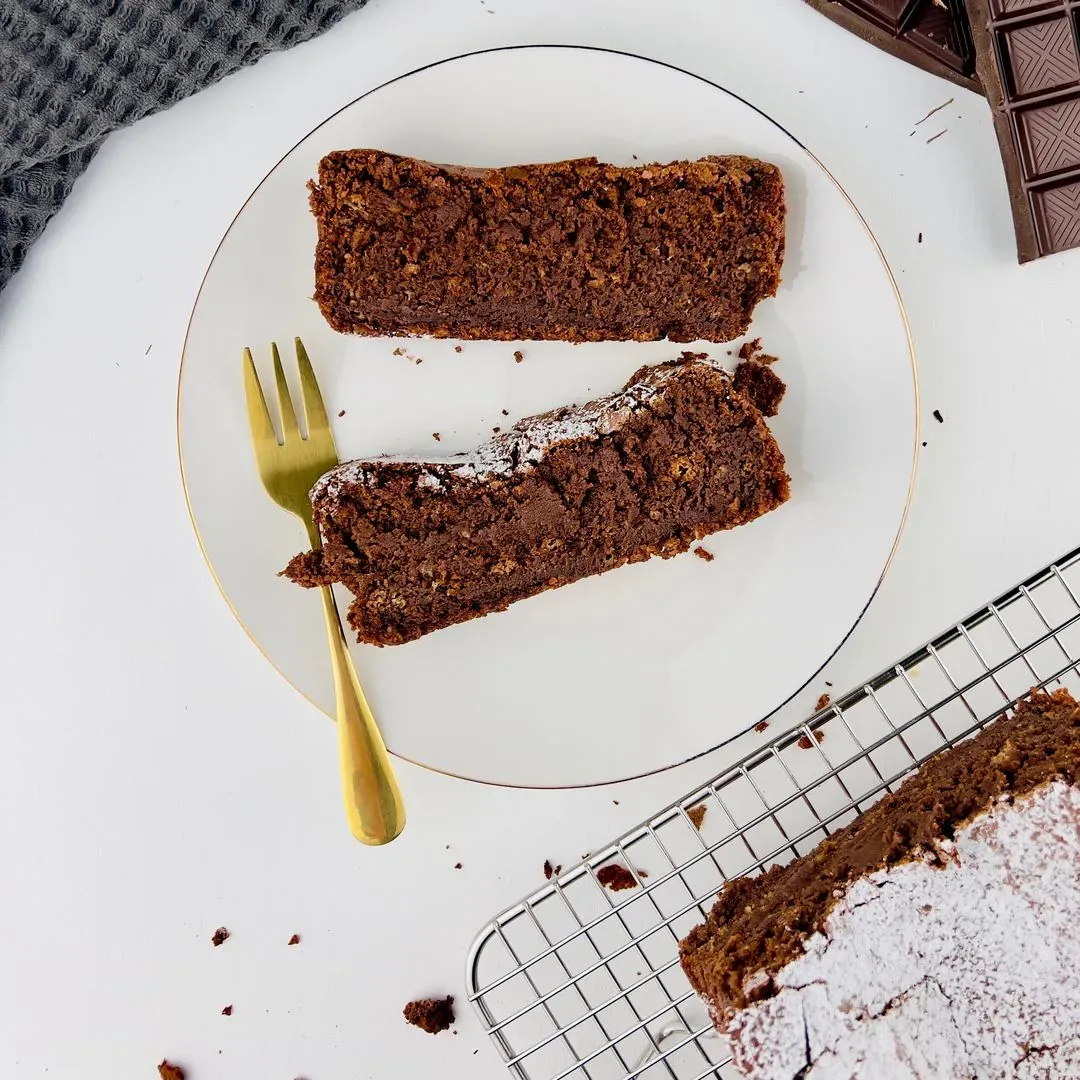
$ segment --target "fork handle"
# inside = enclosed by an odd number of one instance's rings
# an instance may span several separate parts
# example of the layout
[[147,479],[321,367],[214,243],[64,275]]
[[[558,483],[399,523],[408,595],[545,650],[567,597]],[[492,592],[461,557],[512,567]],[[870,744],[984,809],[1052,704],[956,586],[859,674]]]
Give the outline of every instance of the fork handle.
[[320,588],[330,649],[335,688],[339,753],[346,814],[352,835],[362,843],[375,846],[389,843],[400,834],[405,824],[404,802],[381,735],[364,695],[349,652],[332,590],[325,586]]

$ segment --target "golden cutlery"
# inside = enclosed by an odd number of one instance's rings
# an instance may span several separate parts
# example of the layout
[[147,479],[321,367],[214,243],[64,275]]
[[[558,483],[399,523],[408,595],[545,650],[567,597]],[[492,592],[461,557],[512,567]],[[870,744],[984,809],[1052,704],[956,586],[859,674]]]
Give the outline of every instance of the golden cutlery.
[[[311,363],[299,337],[294,339],[307,435],[301,434],[276,343],[271,343],[281,432],[280,440],[275,432],[250,349],[244,348],[243,363],[248,416],[259,474],[266,491],[279,506],[298,517],[306,527],[312,550],[321,546],[321,537],[314,524],[309,493],[316,480],[339,462],[329,421]],[[367,703],[354,668],[331,588],[320,588],[334,676],[341,770],[347,816],[351,831],[358,841],[371,845],[387,844],[400,834],[405,824],[404,804],[381,734]]]

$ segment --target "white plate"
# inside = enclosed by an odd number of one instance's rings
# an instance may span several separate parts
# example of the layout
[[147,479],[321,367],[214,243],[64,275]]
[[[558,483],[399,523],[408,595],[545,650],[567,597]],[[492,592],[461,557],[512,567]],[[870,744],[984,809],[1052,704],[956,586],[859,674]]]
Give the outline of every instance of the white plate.
[[854,206],[812,154],[768,117],[728,91],[669,66],[616,52],[568,47],[528,47],[475,53],[439,63],[386,84],[337,112],[285,156],[244,205],[213,258],[192,313],[181,371],[178,417],[181,459],[192,518],[213,574],[238,618],[274,666],[319,708],[332,713],[333,696],[318,599],[275,575],[305,543],[297,523],[272,504],[259,485],[246,427],[240,357],[249,344],[266,364],[269,342],[304,337],[331,411],[342,457],[389,453],[451,453],[469,448],[519,417],[618,388],[640,364],[670,359],[687,347],[666,343],[467,343],[458,355],[453,341],[362,339],[333,334],[310,299],[315,228],[304,189],[323,153],[342,147],[376,147],[442,162],[489,166],[591,155],[618,163],[666,161],[726,152],[753,154],[782,166],[790,198],[788,251],[780,294],[760,306],[750,336],[762,336],[790,390],[773,427],[793,478],[791,503],[749,526],[707,540],[713,563],[689,555],[632,566],[521,602],[510,610],[387,649],[353,646],[355,662],[392,752],[444,772],[490,782],[534,786],[582,785],[656,771],[702,753],[743,732],[804,686],[850,633],[880,583],[905,517],[919,436],[914,364],[902,306],[881,252]]

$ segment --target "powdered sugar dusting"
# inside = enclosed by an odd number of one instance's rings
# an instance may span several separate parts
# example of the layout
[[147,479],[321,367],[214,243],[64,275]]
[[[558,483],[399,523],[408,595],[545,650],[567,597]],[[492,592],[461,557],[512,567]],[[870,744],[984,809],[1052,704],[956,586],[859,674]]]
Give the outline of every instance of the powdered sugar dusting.
[[633,383],[621,391],[578,406],[567,407],[521,420],[508,431],[486,442],[470,453],[452,458],[441,457],[387,456],[354,460],[340,465],[323,476],[311,490],[312,502],[336,498],[343,485],[372,484],[380,471],[395,465],[423,466],[417,472],[415,484],[426,489],[440,492],[451,477],[482,482],[494,476],[511,476],[534,467],[551,449],[561,443],[602,436],[620,428],[633,412],[661,395],[668,384],[693,364],[704,364],[730,378],[729,374],[721,365],[702,354],[684,354],[684,360],[644,369]]
[[775,996],[741,1010],[722,1024],[732,1041],[736,1062],[750,1080],[877,1080],[916,1080],[1080,1077],[1080,790],[1056,780],[1010,803],[1002,801],[958,831],[954,842],[938,851],[949,860],[944,870],[916,861],[867,875],[851,885],[826,920],[825,930],[806,940],[804,954],[777,973]]

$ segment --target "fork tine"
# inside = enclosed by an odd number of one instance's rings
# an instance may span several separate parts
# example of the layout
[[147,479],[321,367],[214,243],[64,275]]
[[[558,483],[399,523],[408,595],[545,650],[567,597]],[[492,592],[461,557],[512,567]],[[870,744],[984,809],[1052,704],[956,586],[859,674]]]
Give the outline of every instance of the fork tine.
[[291,439],[299,437],[300,433],[296,416],[284,372],[277,344],[271,344],[275,375],[275,379],[282,430],[283,441],[287,444]]
[[275,433],[250,349],[244,347],[243,356],[245,394],[247,405],[249,424],[253,439],[257,442],[270,440],[277,444],[277,437]]
[[304,410],[309,439],[315,431],[330,433],[332,437],[329,421],[321,393],[306,350],[300,337],[294,339],[301,385]]

